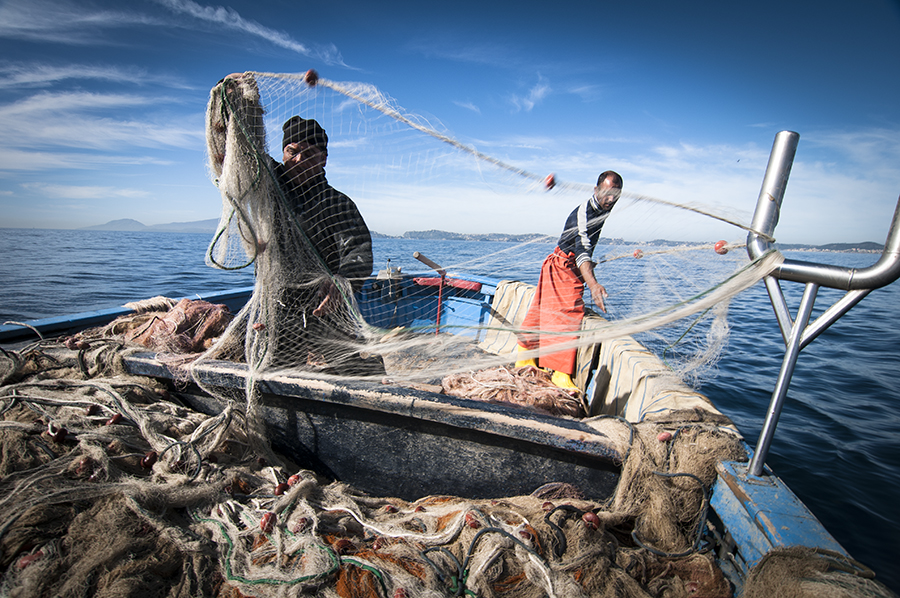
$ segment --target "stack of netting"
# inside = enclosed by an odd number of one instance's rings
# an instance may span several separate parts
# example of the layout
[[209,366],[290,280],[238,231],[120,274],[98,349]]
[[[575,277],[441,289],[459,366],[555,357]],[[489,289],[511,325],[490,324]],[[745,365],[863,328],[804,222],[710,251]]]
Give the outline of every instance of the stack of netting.
[[[644,496],[636,487],[648,484],[636,479],[607,505],[580,499],[577,490],[560,483],[529,496],[475,501],[457,497],[426,497],[414,502],[364,496],[347,486],[321,479],[299,465],[271,461],[254,450],[237,408],[209,418],[185,408],[155,380],[123,376],[116,365],[120,343],[96,341],[77,350],[45,342],[14,354],[18,363],[2,388],[3,448],[0,511],[4,595],[32,595],[293,595],[300,591],[332,593],[340,596],[501,595],[659,595],[660,588],[691,583],[727,586],[706,555],[677,560],[678,567],[664,565],[665,558],[639,548],[629,535],[639,512],[622,501]],[[674,522],[671,529],[692,528],[670,546],[659,530],[643,529],[644,540],[679,549],[691,546],[703,498],[693,501],[694,522]],[[647,428],[649,447],[657,451],[654,426]]]
[[[117,365],[123,344],[94,337],[89,344],[81,338],[64,343],[41,342],[17,351],[4,351],[5,372],[0,397],[2,456],[0,463],[0,594],[7,596],[292,596],[304,593],[329,596],[667,596],[730,596],[731,588],[700,541],[716,459],[737,457],[741,449],[734,435],[723,433],[718,423],[680,415],[674,435],[672,420],[637,423],[617,492],[603,503],[583,499],[576,489],[562,482],[539,488],[532,495],[480,500],[431,495],[412,502],[368,496],[275,456],[262,456],[247,433],[240,408],[230,408],[211,418],[178,405],[177,396],[152,379],[125,376]],[[778,584],[799,588],[797,595],[817,595],[852,578],[855,595],[878,595],[879,585],[841,572],[847,561],[794,552],[765,559],[765,568],[776,568]],[[771,587],[773,577],[760,572],[747,589]]]

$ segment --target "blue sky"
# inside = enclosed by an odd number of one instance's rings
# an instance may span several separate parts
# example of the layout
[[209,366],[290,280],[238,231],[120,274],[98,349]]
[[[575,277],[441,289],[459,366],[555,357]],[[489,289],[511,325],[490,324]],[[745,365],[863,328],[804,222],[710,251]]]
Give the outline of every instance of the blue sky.
[[[0,227],[76,228],[129,217],[149,225],[216,218],[221,203],[205,167],[203,117],[210,87],[228,73],[247,70],[297,73],[313,68],[329,80],[373,83],[409,111],[434,116],[457,138],[487,152],[514,145],[530,148],[549,171],[587,185],[602,169],[615,168],[625,177],[627,191],[671,201],[711,205],[748,218],[755,204],[774,135],[785,128],[801,134],[779,228],[778,241],[804,243],[884,241],[900,187],[900,2],[883,0],[803,2],[763,0],[755,3],[646,1],[533,3],[511,2],[266,2],[1,0],[0,11]],[[373,230],[395,235],[417,227],[467,232],[538,232],[557,234],[573,200],[548,198],[519,210],[506,208],[502,218],[475,218],[467,208],[437,210],[434,221],[409,219],[366,197],[354,197]],[[609,235],[696,240],[742,237],[736,231],[671,229],[660,223],[644,229],[615,228],[611,219]]]

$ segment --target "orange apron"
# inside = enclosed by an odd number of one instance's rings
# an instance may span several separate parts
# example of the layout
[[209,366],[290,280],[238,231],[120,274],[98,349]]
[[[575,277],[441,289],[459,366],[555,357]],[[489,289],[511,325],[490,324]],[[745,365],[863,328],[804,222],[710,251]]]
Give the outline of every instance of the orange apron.
[[525,330],[535,332],[519,334],[519,343],[528,350],[540,349],[539,366],[573,375],[575,370],[576,348],[552,352],[553,345],[574,341],[576,337],[557,334],[540,334],[547,333],[574,332],[580,329],[584,313],[584,282],[575,263],[574,253],[565,253],[558,247],[544,261],[535,294],[522,326]]

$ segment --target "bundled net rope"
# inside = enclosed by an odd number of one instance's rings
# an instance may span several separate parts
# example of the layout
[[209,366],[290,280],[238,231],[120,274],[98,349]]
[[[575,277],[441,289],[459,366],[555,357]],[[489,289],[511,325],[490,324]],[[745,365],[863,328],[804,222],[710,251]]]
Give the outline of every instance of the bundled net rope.
[[[99,333],[80,337],[81,348],[69,349],[61,342],[42,341],[22,350],[0,393],[3,458],[0,464],[0,592],[12,596],[289,596],[304,592],[338,596],[625,596],[686,595],[703,589],[709,595],[727,595],[728,585],[709,557],[692,550],[704,498],[692,490],[674,501],[685,501],[671,530],[656,524],[640,527],[641,542],[688,553],[674,560],[645,550],[628,535],[634,521],[647,518],[644,503],[652,480],[635,479],[604,504],[582,498],[576,489],[561,482],[536,489],[532,495],[481,500],[436,495],[413,501],[365,496],[346,485],[325,480],[281,457],[278,465],[259,457],[242,426],[240,410],[228,408],[216,417],[203,416],[183,407],[157,380],[122,375],[117,363],[122,346]],[[632,444],[639,459],[656,459],[660,468],[699,441],[719,445],[710,455],[739,450],[736,440],[713,423],[697,422],[661,453],[654,436],[667,422],[639,424]],[[711,463],[690,466],[700,485],[710,484]]]
[[[316,595],[350,597],[512,596],[629,597],[731,596],[731,588],[700,540],[717,458],[738,458],[743,449],[718,421],[685,413],[633,425],[633,436],[620,448],[627,456],[620,485],[605,501],[588,500],[566,483],[547,484],[529,495],[480,500],[433,495],[413,501],[364,495],[345,484],[330,481],[281,457],[277,465],[259,456],[245,431],[240,410],[229,408],[210,418],[187,409],[157,380],[121,374],[121,345],[98,333],[80,336],[81,348],[68,349],[64,342],[44,341],[22,349],[0,392],[0,594],[7,596],[235,597]],[[854,596],[891,596],[862,565],[835,554],[802,554],[796,550],[766,558],[745,585],[746,595],[770,595],[773,588],[795,587],[797,596],[819,596],[830,590]]]

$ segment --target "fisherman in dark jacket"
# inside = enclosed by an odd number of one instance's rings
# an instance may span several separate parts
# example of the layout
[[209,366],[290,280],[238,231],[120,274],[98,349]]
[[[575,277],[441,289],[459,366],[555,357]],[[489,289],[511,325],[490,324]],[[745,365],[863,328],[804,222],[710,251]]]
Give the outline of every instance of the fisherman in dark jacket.
[[348,278],[355,292],[360,289],[364,279],[373,273],[372,243],[369,229],[353,201],[344,194],[334,189],[325,179],[328,137],[316,120],[294,116],[283,124],[283,164],[278,164],[275,169],[282,190],[302,229],[330,274]]
[[[381,359],[363,359],[355,347],[357,339],[350,332],[354,324],[348,304],[351,298],[342,296],[336,277],[346,279],[353,293],[358,292],[373,270],[372,245],[370,231],[353,201],[328,183],[325,176],[328,136],[316,120],[294,116],[283,124],[283,164],[274,163],[274,170],[293,222],[300,228],[306,240],[303,260],[311,260],[300,271],[311,274],[317,271],[326,275],[314,290],[301,279],[290,295],[288,309],[296,313],[288,342],[308,346],[310,355],[300,355],[300,361],[308,360],[308,365],[320,365],[334,373],[356,375],[384,373]],[[284,222],[282,230],[291,228],[293,223]]]

